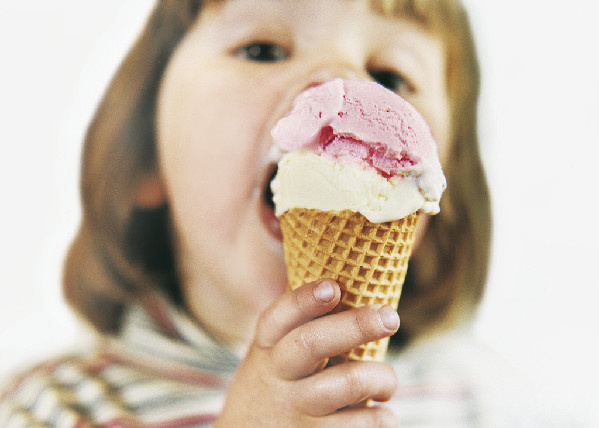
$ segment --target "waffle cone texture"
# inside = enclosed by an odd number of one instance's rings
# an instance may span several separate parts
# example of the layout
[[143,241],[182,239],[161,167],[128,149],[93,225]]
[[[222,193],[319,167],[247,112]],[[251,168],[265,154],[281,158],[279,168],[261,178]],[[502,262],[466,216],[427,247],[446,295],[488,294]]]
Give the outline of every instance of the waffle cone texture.
[[[294,208],[286,212],[280,217],[289,288],[294,289],[305,283],[322,278],[330,278],[338,282],[341,288],[341,301],[332,312],[337,312],[366,305],[385,304],[397,309],[413,243],[419,213],[414,213],[398,220],[380,223],[372,223],[361,214],[347,210],[339,212],[325,212],[313,209]],[[365,344],[346,353],[330,359],[329,364],[336,364],[352,360],[384,360],[390,338],[386,338]]]

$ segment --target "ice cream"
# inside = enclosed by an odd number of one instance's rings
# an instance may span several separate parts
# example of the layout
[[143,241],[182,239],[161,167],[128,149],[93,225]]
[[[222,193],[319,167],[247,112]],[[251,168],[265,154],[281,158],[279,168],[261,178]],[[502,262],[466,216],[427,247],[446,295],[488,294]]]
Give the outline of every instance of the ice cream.
[[[385,304],[397,308],[414,239],[418,219],[421,213],[437,214],[445,180],[438,157],[436,144],[426,123],[414,107],[396,94],[373,82],[338,79],[307,89],[296,98],[290,112],[276,124],[271,133],[283,153],[276,175],[271,185],[276,214],[280,217],[289,288],[293,289],[319,278],[332,278],[338,282],[343,292],[335,312],[368,304]],[[330,359],[331,364],[352,360],[382,360],[386,352],[388,338],[363,345],[344,354]]]
[[417,211],[432,214],[439,212],[439,202],[445,186],[445,180],[438,158],[436,144],[425,121],[413,106],[396,94],[373,82],[336,79],[321,85],[309,88],[297,97],[290,113],[276,124],[271,133],[278,146],[286,153],[279,163],[277,175],[271,185],[277,216],[294,207],[311,208],[323,211],[339,211],[346,209],[363,214],[366,218],[375,223],[398,219]]

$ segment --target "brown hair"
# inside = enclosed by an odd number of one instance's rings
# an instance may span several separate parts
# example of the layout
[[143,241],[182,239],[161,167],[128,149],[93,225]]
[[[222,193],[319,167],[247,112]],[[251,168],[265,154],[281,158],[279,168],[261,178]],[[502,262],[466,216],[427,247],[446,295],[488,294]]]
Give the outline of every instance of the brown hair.
[[[119,328],[124,307],[131,301],[142,298],[148,291],[159,290],[177,304],[182,304],[173,252],[168,204],[147,210],[137,207],[132,194],[144,178],[157,173],[157,163],[154,119],[158,87],[171,55],[197,17],[202,5],[201,0],[161,0],[157,4],[139,38],[118,70],[97,110],[86,135],[83,158],[81,188],[83,209],[82,224],[67,256],[64,277],[64,289],[67,300],[100,331],[115,333]],[[451,164],[444,166],[449,187],[442,201],[441,213],[431,219],[422,244],[411,262],[400,307],[402,327],[394,340],[399,344],[448,321],[454,322],[471,313],[481,296],[487,269],[490,234],[489,200],[478,149],[476,130],[476,110],[479,76],[474,46],[466,14],[457,1],[421,0],[373,1],[373,6],[382,12],[415,19],[444,39],[447,53],[447,78],[452,117],[452,134]]]

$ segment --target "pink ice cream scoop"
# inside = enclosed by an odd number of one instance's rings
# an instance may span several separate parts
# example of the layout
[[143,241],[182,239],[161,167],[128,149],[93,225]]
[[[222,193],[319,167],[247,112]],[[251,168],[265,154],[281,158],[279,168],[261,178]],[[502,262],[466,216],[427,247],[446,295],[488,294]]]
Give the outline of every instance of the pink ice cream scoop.
[[[372,81],[365,81],[336,79],[320,85],[311,87],[298,95],[289,114],[280,120],[271,131],[271,135],[284,152],[309,152],[353,170],[352,177],[359,171],[375,172],[380,177],[393,184],[393,189],[376,191],[397,206],[397,193],[407,194],[408,180],[414,191],[410,195],[417,193],[421,201],[416,201],[415,197],[410,196],[410,210],[417,205],[418,210],[433,214],[439,211],[439,202],[446,183],[438,157],[437,145],[425,120],[413,106],[397,94]],[[364,182],[372,183],[371,174],[363,174]],[[274,190],[281,190],[282,185],[275,183]],[[293,180],[299,180],[294,169]],[[351,204],[363,204],[352,200]],[[373,189],[373,185],[368,184],[368,189]],[[339,178],[334,183],[342,183]],[[380,197],[376,203],[382,204]],[[385,213],[384,218],[391,216]],[[379,183],[377,189],[382,189]]]
[[373,167],[385,176],[394,176],[403,173],[418,163],[437,159],[437,145],[426,122],[414,107],[398,95],[373,82],[336,79],[325,84],[309,88],[297,97],[291,113],[279,121],[272,131],[272,135],[283,150],[290,151],[306,148],[329,157],[339,162],[362,167]]

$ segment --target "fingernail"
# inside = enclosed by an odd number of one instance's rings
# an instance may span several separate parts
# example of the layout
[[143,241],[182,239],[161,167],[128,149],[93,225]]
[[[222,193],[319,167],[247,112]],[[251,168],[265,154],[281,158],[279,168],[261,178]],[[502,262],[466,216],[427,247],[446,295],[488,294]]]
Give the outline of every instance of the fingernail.
[[332,285],[329,281],[323,280],[317,286],[314,291],[314,297],[318,300],[324,303],[327,303],[333,300],[335,293],[334,289]]
[[378,311],[382,322],[385,328],[389,330],[397,330],[400,322],[398,314],[394,309],[387,305],[381,307]]

